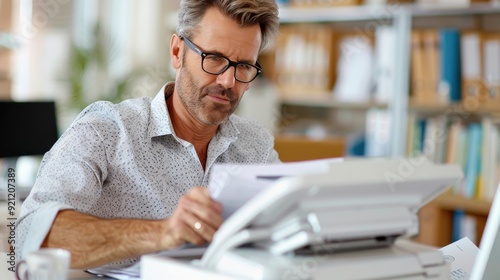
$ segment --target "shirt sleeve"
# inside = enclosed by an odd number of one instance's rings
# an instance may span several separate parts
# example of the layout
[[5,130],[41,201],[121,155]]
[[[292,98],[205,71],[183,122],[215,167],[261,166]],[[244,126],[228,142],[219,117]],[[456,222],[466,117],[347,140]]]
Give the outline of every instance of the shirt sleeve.
[[100,135],[89,123],[75,122],[61,137],[52,148],[44,157],[34,185],[30,194],[23,204],[17,223],[16,230],[17,235],[16,246],[17,257],[21,259],[25,257],[27,253],[38,250],[46,237],[58,212],[67,209],[73,209],[83,213],[89,213],[92,206],[97,203],[101,194],[103,181],[107,178],[107,165],[106,152]]
[[269,135],[271,147],[270,145],[270,151],[267,158],[266,163],[281,163],[281,160],[279,159],[279,155],[277,151],[274,149],[275,141],[275,140],[272,134]]
[[273,147],[270,152],[267,160],[266,163],[281,163],[279,156],[277,152]]
[[[30,224],[29,230],[25,233],[24,242],[23,246],[18,248],[20,248],[19,253],[20,258],[22,258],[31,252],[38,250],[47,235],[58,212],[62,210],[73,209],[73,207],[64,204],[59,202],[54,201],[50,201],[42,205],[35,211],[30,215],[24,216],[24,225]],[[20,226],[22,224],[18,224],[18,231]]]

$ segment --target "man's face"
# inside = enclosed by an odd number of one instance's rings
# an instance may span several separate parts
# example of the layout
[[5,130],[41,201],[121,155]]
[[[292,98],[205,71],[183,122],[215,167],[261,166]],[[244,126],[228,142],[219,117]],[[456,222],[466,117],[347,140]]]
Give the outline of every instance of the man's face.
[[[234,77],[235,67],[229,67],[224,73],[217,75],[208,74],[201,67],[202,57],[187,47],[184,42],[179,39],[182,59],[181,64],[177,69],[176,80],[176,91],[181,101],[191,115],[200,122],[207,125],[219,125],[224,121],[234,112],[242,97],[244,92],[249,89],[250,84],[236,81]],[[224,56],[235,62],[247,62],[255,65],[261,42],[261,34],[259,25],[248,27],[241,27],[231,19],[224,16],[216,8],[210,8],[206,13],[200,23],[197,31],[192,38],[188,38],[204,52],[219,54]]]

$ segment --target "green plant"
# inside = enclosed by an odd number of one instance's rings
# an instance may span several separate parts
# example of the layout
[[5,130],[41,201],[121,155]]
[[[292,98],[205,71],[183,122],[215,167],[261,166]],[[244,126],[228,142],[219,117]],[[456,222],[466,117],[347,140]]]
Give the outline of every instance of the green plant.
[[[106,32],[102,28],[100,24],[96,24],[93,33],[93,43],[87,48],[80,47],[74,44],[71,45],[71,53],[69,61],[69,71],[67,77],[70,84],[70,96],[68,102],[68,106],[79,111],[91,103],[98,100],[107,100],[115,103],[125,99],[131,87],[137,79],[144,75],[144,70],[135,69],[118,78],[113,78],[109,76],[109,66],[116,57],[118,49],[114,39]],[[95,79],[96,76],[105,77],[105,85],[100,85]],[[90,94],[89,84],[97,88],[97,94]]]

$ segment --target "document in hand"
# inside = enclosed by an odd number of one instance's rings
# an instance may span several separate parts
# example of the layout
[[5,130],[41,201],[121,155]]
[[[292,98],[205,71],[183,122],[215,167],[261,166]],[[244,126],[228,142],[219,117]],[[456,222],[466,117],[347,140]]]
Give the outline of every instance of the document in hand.
[[224,208],[223,215],[225,220],[233,213],[262,190],[270,185],[279,178],[286,177],[305,175],[321,174],[329,172],[331,164],[343,162],[343,158],[331,158],[325,159],[288,163],[268,164],[217,164],[213,166],[208,188],[213,198],[221,202]]

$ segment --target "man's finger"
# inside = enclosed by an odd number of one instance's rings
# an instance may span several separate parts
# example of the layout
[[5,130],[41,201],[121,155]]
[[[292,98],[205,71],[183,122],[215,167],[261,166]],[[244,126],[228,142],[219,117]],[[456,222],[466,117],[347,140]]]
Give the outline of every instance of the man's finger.
[[219,212],[215,212],[212,208],[208,208],[205,206],[200,206],[199,204],[193,203],[190,208],[189,210],[202,221],[206,223],[212,227],[213,228],[218,229],[222,223],[223,219]]
[[206,243],[205,239],[195,230],[190,226],[186,224],[185,225],[181,232],[185,241],[189,243],[194,244],[200,246]]
[[195,187],[188,192],[187,197],[197,202],[202,205],[204,205],[213,209],[217,212],[222,213],[222,205],[218,202],[212,199],[207,188],[203,187]]
[[201,222],[195,222],[194,226],[195,228],[195,232],[205,240],[209,242],[211,242],[216,231],[214,228],[205,223]]
[[[199,238],[204,240],[201,241],[211,241],[216,230],[212,226],[193,214],[191,213],[184,213],[183,219],[186,226],[190,228],[198,237]],[[199,243],[195,243],[195,244],[200,245]]]

